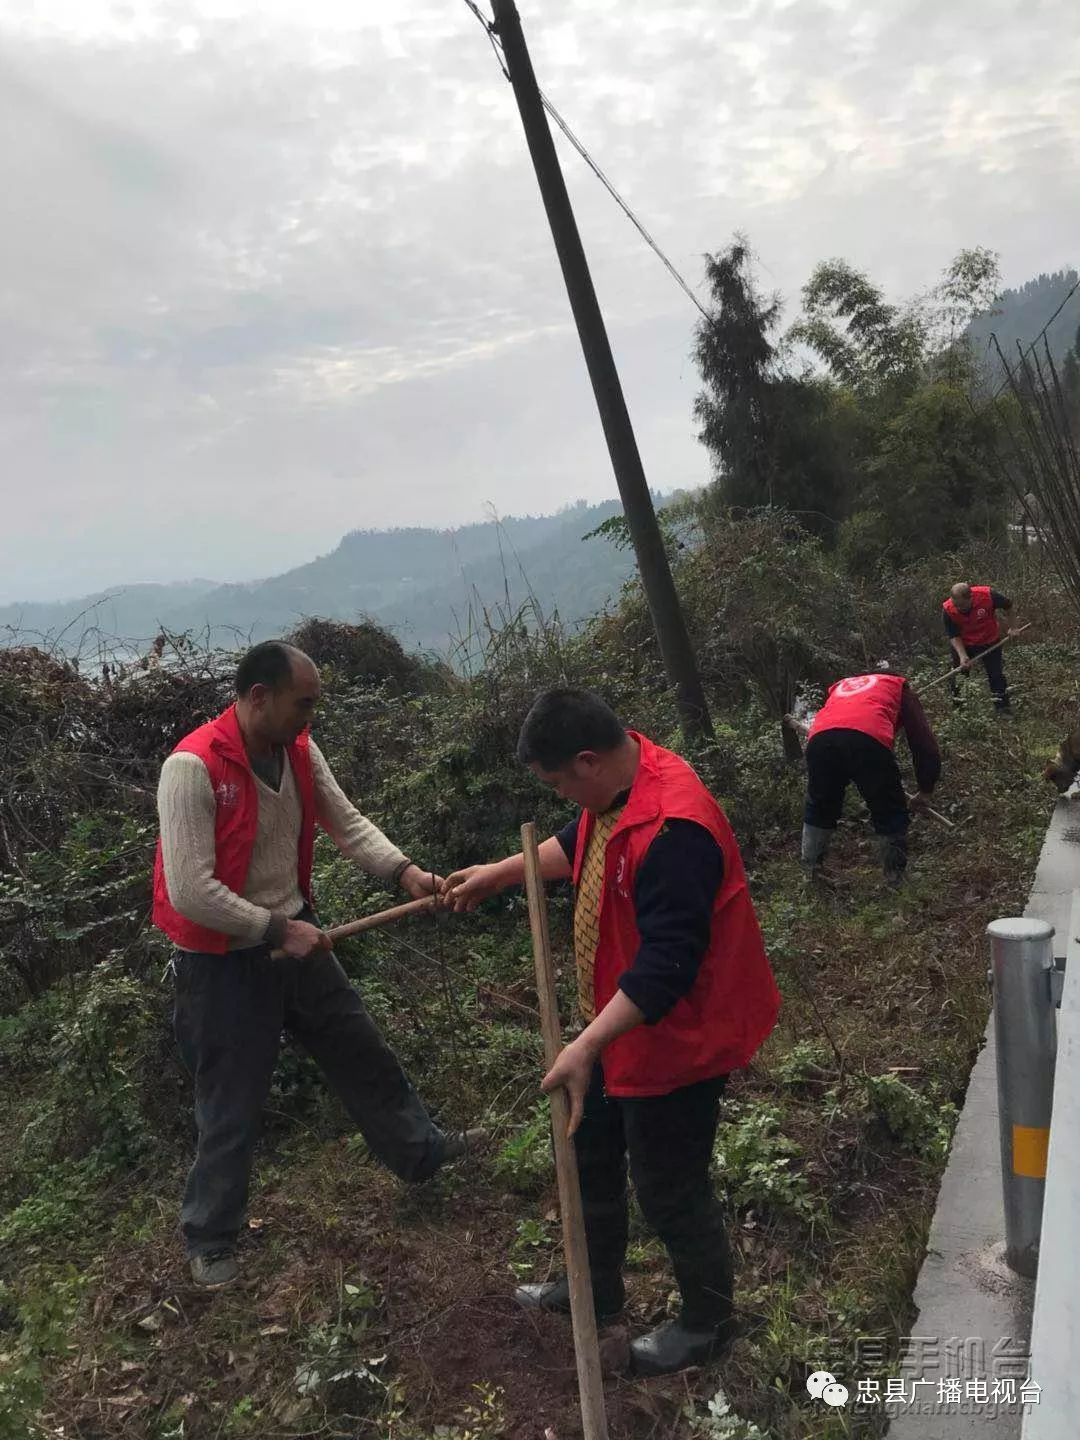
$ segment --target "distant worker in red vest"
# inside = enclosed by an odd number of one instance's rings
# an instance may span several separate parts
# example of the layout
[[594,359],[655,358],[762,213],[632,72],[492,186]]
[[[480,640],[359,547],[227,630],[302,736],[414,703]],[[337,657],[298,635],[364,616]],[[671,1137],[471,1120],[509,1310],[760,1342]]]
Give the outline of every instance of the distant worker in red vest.
[[[1013,609],[1011,600],[991,587],[960,582],[952,587],[949,598],[943,602],[943,622],[955,660],[967,673],[976,659],[982,658],[995,708],[1000,712],[1010,709],[1006,678],[1003,672],[1003,649],[989,650],[1009,634],[1009,621],[998,622],[997,611],[1007,614]],[[950,683],[954,701],[959,701],[959,686],[955,677]]]
[[[681,1316],[631,1343],[632,1367],[643,1376],[669,1373],[713,1359],[733,1335],[733,1264],[722,1211],[713,1193],[709,1175],[720,1101],[729,1073],[747,1064],[773,1027],[780,1006],[735,837],[718,803],[685,760],[624,726],[604,701],[585,690],[559,689],[541,693],[523,723],[517,757],[561,797],[582,807],[577,817],[539,847],[542,871],[547,880],[572,879],[576,889],[573,929],[581,1029],[542,1081],[545,1092],[564,1085],[570,1102],[596,1311],[600,1319],[612,1318],[624,1305],[622,1270],[628,1239],[627,1157],[640,1209],[668,1250],[682,1299]],[[524,879],[523,857],[459,870],[443,883],[447,903],[462,911]],[[569,1312],[569,1289],[566,1278],[517,1288],[516,1299],[524,1307]]]
[[318,669],[303,651],[269,640],[248,651],[237,668],[235,705],[183,738],[163,765],[158,793],[160,836],[155,866],[153,920],[174,943],[175,1030],[184,1061],[194,1077],[197,1150],[182,1202],[181,1228],[195,1283],[211,1289],[231,1284],[239,1273],[234,1251],[246,1203],[254,1147],[284,1028],[309,1052],[327,1076],[373,1153],[403,1179],[419,1182],[484,1139],[482,1130],[445,1134],[437,1129],[334,955],[314,913],[310,873],[316,824],[362,869],[418,898],[431,893],[440,881],[412,862],[346,799],[308,730],[321,691]]
[[[907,837],[911,809],[925,809],[941,771],[939,748],[923,708],[904,677],[884,670],[845,678],[834,684],[811,726],[805,754],[808,784],[802,839],[802,861],[812,876],[818,873],[841,814],[847,785],[852,782],[869,808],[873,828],[878,835],[884,874],[889,883],[900,884],[907,864]],[[899,728],[905,731],[913,762],[918,792],[910,807],[893,747]]]

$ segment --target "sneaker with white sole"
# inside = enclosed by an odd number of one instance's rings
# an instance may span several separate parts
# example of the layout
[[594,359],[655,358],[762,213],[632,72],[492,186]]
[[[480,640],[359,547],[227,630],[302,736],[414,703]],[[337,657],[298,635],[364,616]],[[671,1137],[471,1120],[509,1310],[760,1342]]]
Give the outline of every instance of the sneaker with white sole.
[[234,1283],[239,1275],[239,1266],[231,1248],[222,1248],[191,1256],[190,1266],[193,1282],[201,1288],[213,1290],[222,1289]]

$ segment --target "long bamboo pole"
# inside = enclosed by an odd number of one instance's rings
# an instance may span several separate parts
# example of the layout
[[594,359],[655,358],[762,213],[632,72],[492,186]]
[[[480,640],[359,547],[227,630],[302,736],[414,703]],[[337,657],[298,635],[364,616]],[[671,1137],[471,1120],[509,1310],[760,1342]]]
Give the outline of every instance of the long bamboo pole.
[[[572,1139],[568,1134],[569,1102],[561,1087],[550,1094],[554,1147],[583,1427],[584,1440],[607,1440],[608,1432],[595,1315],[576,1156]],[[562,1045],[548,926],[547,907],[534,824],[530,821],[521,828],[527,897],[545,1054],[548,1069],[554,1064]]]

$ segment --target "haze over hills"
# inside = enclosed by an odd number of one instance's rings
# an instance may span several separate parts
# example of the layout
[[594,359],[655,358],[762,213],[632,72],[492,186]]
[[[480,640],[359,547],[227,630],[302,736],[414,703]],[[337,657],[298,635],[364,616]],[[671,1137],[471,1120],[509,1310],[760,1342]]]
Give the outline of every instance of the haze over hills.
[[[1046,326],[1046,341],[1056,363],[1061,364],[1067,352],[1078,344],[1080,325],[1080,289],[1069,296],[1079,277],[1075,269],[1066,269],[1050,274],[1039,275],[1018,288],[1004,291],[993,312],[976,317],[968,328],[968,336],[977,355],[984,356],[991,371],[1000,372],[1000,362],[995,352],[989,349],[991,335],[995,335],[1010,364],[1016,364],[1018,344],[1027,347]],[[1060,312],[1050,320],[1060,305]]]
[[546,614],[556,611],[571,626],[602,608],[633,570],[633,556],[600,537],[582,538],[622,508],[616,500],[592,506],[581,502],[554,515],[514,517],[448,530],[417,528],[348,532],[333,551],[279,575],[253,582],[224,584],[199,579],[173,584],[137,584],[61,602],[14,604],[0,607],[0,644],[26,643],[45,636],[69,653],[77,653],[89,631],[126,640],[146,640],[162,628],[175,632],[191,631],[213,644],[230,645],[280,635],[307,615],[342,620],[371,618],[393,630],[406,646],[446,653],[467,630],[470,607],[519,606],[534,594]]
[[[552,515],[510,517],[451,530],[419,527],[348,532],[334,550],[280,574],[238,584],[195,579],[172,583],[135,583],[63,601],[14,603],[0,606],[0,646],[39,640],[77,654],[89,632],[143,643],[163,628],[229,647],[286,632],[308,615],[343,620],[370,618],[392,630],[407,647],[447,654],[470,628],[470,613],[493,607],[516,609],[533,594],[546,614],[556,612],[571,627],[602,608],[634,570],[633,555],[602,538],[582,538],[622,508],[613,500],[595,506],[580,502]],[[1017,343],[1030,344],[1061,305],[1045,336],[1059,364],[1071,349],[1080,355],[1080,291],[1068,295],[1078,278],[1075,269],[1063,269],[1004,292],[992,313],[977,317],[967,334],[992,369],[998,362],[987,350],[990,334],[996,334],[1007,356],[1014,357]]]

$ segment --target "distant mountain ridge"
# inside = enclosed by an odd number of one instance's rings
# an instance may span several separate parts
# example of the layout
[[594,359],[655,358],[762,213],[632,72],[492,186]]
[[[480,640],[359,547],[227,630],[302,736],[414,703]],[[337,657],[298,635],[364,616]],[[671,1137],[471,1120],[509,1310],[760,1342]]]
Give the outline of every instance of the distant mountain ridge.
[[[989,370],[1000,374],[1000,362],[991,345],[991,336],[995,335],[1005,356],[1012,366],[1018,359],[1017,345],[1028,347],[1045,328],[1047,343],[1056,363],[1061,364],[1067,352],[1076,346],[1080,327],[1080,288],[1067,299],[1078,278],[1076,270],[1071,268],[1048,274],[1042,274],[1018,288],[1004,291],[992,313],[975,317],[966,332],[976,355],[983,357]],[[1051,320],[1060,305],[1060,312]]]
[[168,584],[134,584],[64,602],[30,602],[0,606],[0,645],[31,642],[37,634],[76,654],[94,632],[127,640],[146,640],[162,628],[175,632],[191,631],[215,645],[232,646],[284,634],[307,615],[347,621],[367,617],[393,630],[407,647],[446,653],[465,634],[470,609],[517,608],[533,595],[546,615],[555,612],[571,627],[603,607],[634,570],[633,556],[601,538],[582,538],[622,508],[617,500],[593,506],[581,501],[553,515],[514,517],[443,530],[416,527],[383,531],[358,530],[347,533],[333,551],[279,575],[256,581],[225,584],[202,580]]

